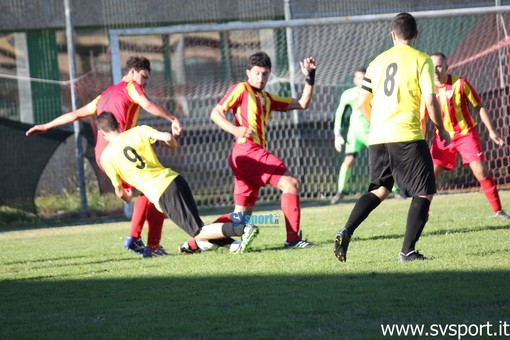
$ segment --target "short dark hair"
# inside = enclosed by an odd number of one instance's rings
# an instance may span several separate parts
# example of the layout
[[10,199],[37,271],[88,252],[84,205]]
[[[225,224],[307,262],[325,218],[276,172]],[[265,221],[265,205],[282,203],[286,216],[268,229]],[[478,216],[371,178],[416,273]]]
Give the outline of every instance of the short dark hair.
[[366,73],[366,68],[362,67],[357,68],[354,72],[355,73],[359,72]]
[[250,70],[255,66],[269,68],[267,69],[271,69],[271,60],[267,53],[261,51],[251,55],[249,58],[247,69]]
[[150,61],[146,58],[144,57],[132,56],[127,60],[126,65],[126,67],[129,71],[132,67],[133,68],[138,72],[141,70],[146,70],[150,72],[151,72],[151,68]]
[[447,60],[447,58],[445,54],[439,51],[437,51],[430,54],[430,57],[434,56],[439,57],[446,62]]
[[107,111],[103,111],[101,114],[97,115],[96,120],[96,125],[99,131],[100,130],[106,132],[110,132],[119,130],[119,124],[115,117],[112,113]]
[[417,33],[418,33],[416,20],[411,14],[407,13],[401,13],[394,17],[391,23],[391,30],[395,32],[398,37],[405,40],[410,40],[416,37]]

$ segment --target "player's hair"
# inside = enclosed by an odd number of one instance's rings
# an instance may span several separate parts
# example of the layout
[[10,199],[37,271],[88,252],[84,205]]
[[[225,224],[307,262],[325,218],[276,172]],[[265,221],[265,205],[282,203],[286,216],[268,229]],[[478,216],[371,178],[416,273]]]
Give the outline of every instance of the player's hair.
[[430,57],[435,56],[435,57],[439,57],[444,61],[446,62],[447,60],[447,58],[445,54],[439,51],[437,51],[430,54]]
[[366,68],[362,67],[357,68],[354,72],[355,73],[359,72],[366,73]]
[[254,66],[263,67],[270,69],[271,69],[271,60],[267,53],[261,51],[253,54],[249,57],[247,68],[249,70],[251,70]]
[[150,72],[151,68],[150,61],[146,58],[144,57],[132,56],[127,60],[126,65],[126,67],[129,71],[132,67],[133,68],[138,72],[141,70],[146,70]]
[[406,40],[410,40],[416,37],[417,33],[418,33],[416,20],[411,14],[407,13],[401,13],[394,17],[391,23],[391,30],[400,38]]
[[100,130],[106,132],[110,132],[119,130],[119,124],[115,117],[112,113],[107,111],[103,111],[101,114],[97,115],[96,120],[96,125],[99,131]]

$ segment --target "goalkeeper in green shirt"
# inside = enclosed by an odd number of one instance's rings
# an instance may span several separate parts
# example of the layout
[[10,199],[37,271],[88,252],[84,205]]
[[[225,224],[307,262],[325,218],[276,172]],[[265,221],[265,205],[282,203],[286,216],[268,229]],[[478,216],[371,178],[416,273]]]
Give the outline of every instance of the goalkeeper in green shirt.
[[[347,89],[342,93],[338,107],[335,114],[334,130],[335,138],[334,146],[337,151],[341,152],[345,144],[345,157],[339,171],[337,192],[331,201],[331,204],[336,204],[345,196],[345,187],[350,177],[352,168],[355,163],[355,159],[362,148],[368,146],[368,136],[370,125],[369,120],[361,112],[358,107],[358,100],[360,88],[366,70],[363,68],[359,68],[354,72],[353,83],[357,86]],[[349,106],[352,111],[349,120],[349,126],[345,141],[340,132],[343,128],[343,116]]]

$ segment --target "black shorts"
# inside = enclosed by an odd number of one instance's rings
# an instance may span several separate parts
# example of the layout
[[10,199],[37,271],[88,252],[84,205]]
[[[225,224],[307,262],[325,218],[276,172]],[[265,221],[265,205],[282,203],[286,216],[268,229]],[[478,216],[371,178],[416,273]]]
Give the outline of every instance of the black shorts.
[[369,188],[369,192],[383,186],[390,191],[396,181],[401,193],[407,197],[413,197],[436,194],[436,187],[432,160],[427,143],[423,140],[417,141],[392,143],[372,145],[369,146],[369,162],[371,182]]
[[204,224],[199,215],[197,207],[191,191],[188,184],[184,178],[179,175],[171,183],[160,198],[159,204],[167,216],[179,227],[192,237],[196,236],[200,231]]

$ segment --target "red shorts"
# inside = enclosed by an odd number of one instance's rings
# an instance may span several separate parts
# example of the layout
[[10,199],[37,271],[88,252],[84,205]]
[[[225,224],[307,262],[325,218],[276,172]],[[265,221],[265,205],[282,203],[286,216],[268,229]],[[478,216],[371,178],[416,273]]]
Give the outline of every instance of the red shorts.
[[457,154],[460,153],[464,166],[474,161],[484,161],[484,154],[482,150],[481,143],[478,134],[476,132],[453,138],[448,146],[444,147],[437,134],[435,134],[431,150],[431,154],[434,165],[438,165],[448,170],[453,170],[456,162]]
[[280,159],[257,144],[247,139],[246,143],[240,144],[235,143],[229,160],[229,164],[234,175],[234,201],[236,205],[247,206],[253,206],[258,198],[260,188],[268,184],[277,187],[280,179],[288,170],[285,164]]

